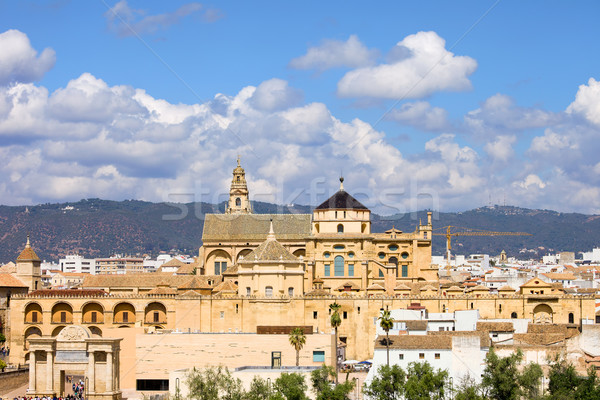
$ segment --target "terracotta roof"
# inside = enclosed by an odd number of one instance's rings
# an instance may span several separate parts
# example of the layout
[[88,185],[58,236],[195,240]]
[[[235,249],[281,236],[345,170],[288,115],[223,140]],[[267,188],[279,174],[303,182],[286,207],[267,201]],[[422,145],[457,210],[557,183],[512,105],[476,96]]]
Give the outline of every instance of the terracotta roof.
[[180,290],[191,289],[189,290],[198,289],[210,289],[211,287],[205,279],[203,279],[199,276],[194,276],[194,277],[190,279],[186,282],[176,287]]
[[178,268],[175,274],[180,275],[192,275],[197,267],[197,264],[193,263],[189,264],[185,264]]
[[243,260],[239,260],[237,264],[252,264],[258,261],[269,261],[278,262],[282,261],[287,262],[293,262],[298,263],[299,259],[288,251],[283,245],[276,240],[272,239],[268,239],[262,243],[255,249],[246,256]]
[[351,282],[346,282],[335,289],[335,290],[340,291],[344,291],[346,287],[350,286],[350,290],[354,290],[359,291],[360,289],[360,287],[355,284]]
[[234,276],[238,275],[238,265],[236,264],[232,265],[231,265],[224,271],[222,273],[223,276]]
[[477,322],[477,331],[508,332],[514,332],[514,327],[512,322],[487,322],[483,321],[481,322]]
[[319,277],[315,277],[317,278],[313,279],[313,283],[324,283],[324,280]]
[[515,292],[515,289],[507,285],[505,285],[498,289],[499,292]]
[[478,336],[480,339],[480,347],[490,347],[491,343],[491,340],[488,333],[484,331],[429,331],[427,336],[451,336],[449,337],[459,336],[463,337]]
[[[83,283],[83,287],[92,288],[153,288],[161,284],[166,284],[172,287],[178,287],[183,284],[194,278],[187,275],[174,275],[170,273],[149,273],[145,274],[134,274],[114,275],[110,274],[104,275],[94,275],[86,276]],[[205,275],[200,278],[205,281],[212,280],[215,284],[222,281],[222,276]]]
[[540,274],[552,280],[574,280],[577,278],[571,273],[542,273],[544,274]]
[[177,290],[172,288],[162,286],[153,289],[147,292],[148,295],[167,295],[178,294]]
[[198,292],[194,290],[189,290],[185,292],[180,294],[180,296],[202,296],[201,293]]
[[58,275],[59,274],[65,277],[79,277],[83,278],[86,276],[91,275],[88,273],[84,273],[66,272],[58,272],[54,275]]
[[395,291],[408,290],[410,291],[412,289],[406,285],[402,283],[399,283],[394,289]]
[[86,297],[88,296],[93,297],[104,296],[108,296],[108,293],[103,290],[87,289],[44,289],[38,290],[29,293],[29,297],[53,297],[57,296],[64,297]]
[[412,331],[427,331],[428,321],[424,320],[407,320],[405,321],[397,321],[400,322],[404,322],[407,328],[407,330]]
[[315,208],[315,210],[341,209],[350,210],[368,210],[368,208],[361,203],[348,193],[345,190],[341,189],[332,196],[327,200]]
[[367,290],[374,290],[381,291],[385,290],[382,286],[376,283],[374,283],[367,287]]
[[427,285],[423,286],[418,290],[423,291],[436,291],[437,293],[437,289],[430,285]]
[[462,292],[465,291],[461,288],[457,286],[451,286],[451,287],[447,289],[447,292]]
[[30,245],[29,238],[28,236],[26,246],[17,258],[17,261],[41,261],[35,252]]
[[310,291],[305,293],[305,296],[329,296],[332,294],[328,291],[323,289],[314,289]]
[[469,291],[487,291],[491,290],[487,287],[482,285],[477,285],[469,289]]
[[[389,338],[390,339],[389,348],[394,349],[415,349],[432,350],[437,349],[444,350],[448,350],[452,349],[452,340],[451,336],[419,335],[390,335]],[[378,336],[375,342],[375,349],[386,349],[385,341],[387,336],[383,335],[382,336]]]
[[161,267],[180,267],[186,264],[182,261],[176,258],[172,258],[171,260],[162,264]]
[[8,273],[0,273],[0,287],[29,287],[20,280],[12,275]]
[[0,273],[16,273],[16,266],[13,262],[9,262],[9,263],[4,265],[0,267]]
[[228,280],[224,282],[223,282],[218,285],[213,289],[213,293],[229,292],[230,293],[237,293],[238,287],[235,283],[229,280]]
[[270,220],[273,221],[274,230],[279,240],[303,240],[311,234],[311,224],[312,214],[206,214],[204,223],[202,241],[236,240],[249,241],[264,241],[269,233]]

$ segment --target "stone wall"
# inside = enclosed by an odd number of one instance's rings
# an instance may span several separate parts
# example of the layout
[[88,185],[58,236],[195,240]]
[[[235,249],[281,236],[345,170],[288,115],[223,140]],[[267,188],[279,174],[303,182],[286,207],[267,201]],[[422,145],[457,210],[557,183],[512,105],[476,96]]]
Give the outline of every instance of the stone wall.
[[0,396],[4,396],[10,392],[23,386],[27,384],[29,376],[28,368],[20,368],[22,369],[4,372],[0,372]]

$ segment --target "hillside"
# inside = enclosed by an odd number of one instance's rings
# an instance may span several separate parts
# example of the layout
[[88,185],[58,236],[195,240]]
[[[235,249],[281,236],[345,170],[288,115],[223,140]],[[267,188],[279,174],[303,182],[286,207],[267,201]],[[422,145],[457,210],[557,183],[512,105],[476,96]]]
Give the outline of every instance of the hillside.
[[[23,247],[28,233],[40,258],[48,260],[57,260],[67,254],[77,253],[89,257],[104,257],[114,253],[155,255],[159,252],[173,249],[194,255],[201,244],[203,215],[207,213],[223,212],[225,204],[214,205],[205,203],[173,204],[136,201],[110,201],[98,199],[87,199],[72,203],[48,204],[33,206],[0,206],[0,263],[14,261]],[[600,216],[496,206],[480,208],[458,213],[434,213],[434,229],[449,225],[497,231],[525,231],[535,236],[460,237],[453,239],[454,253],[462,254],[479,253],[497,254],[504,249],[511,256],[528,258],[558,251],[589,251],[592,247],[600,245]],[[419,220],[426,221],[426,210],[402,216],[372,216],[372,228],[374,232],[382,232],[393,226],[407,232],[413,231]],[[311,206],[279,206],[267,203],[255,202],[253,206],[256,213],[311,213]],[[443,254],[445,246],[445,237],[435,235],[433,254]]]

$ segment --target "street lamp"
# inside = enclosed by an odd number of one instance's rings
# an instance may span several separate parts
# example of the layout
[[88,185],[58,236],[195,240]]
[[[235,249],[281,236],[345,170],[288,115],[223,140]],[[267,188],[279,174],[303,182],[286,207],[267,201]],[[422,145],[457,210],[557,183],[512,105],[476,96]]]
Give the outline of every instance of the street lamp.
[[269,398],[271,394],[271,379],[269,376],[267,379],[268,392]]

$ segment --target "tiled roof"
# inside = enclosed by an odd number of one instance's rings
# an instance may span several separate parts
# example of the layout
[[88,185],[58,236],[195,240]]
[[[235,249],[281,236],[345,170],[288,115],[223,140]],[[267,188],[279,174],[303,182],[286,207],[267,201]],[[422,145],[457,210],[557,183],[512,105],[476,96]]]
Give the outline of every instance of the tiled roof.
[[267,240],[262,243],[255,249],[246,256],[243,260],[239,260],[237,264],[251,264],[260,261],[285,261],[298,263],[299,259],[288,251],[285,247],[275,240]]
[[514,332],[514,328],[512,322],[489,322],[483,321],[481,322],[477,322],[476,328],[478,331],[507,332]]
[[167,287],[162,287],[162,286],[153,289],[147,292],[147,294],[152,295],[169,295],[176,294],[178,293],[176,289],[171,288]]
[[367,287],[367,290],[374,290],[381,291],[385,290],[381,285],[374,283]]
[[323,289],[314,289],[310,291],[306,293],[305,292],[305,296],[328,296],[332,294],[328,291]]
[[161,267],[180,267],[186,264],[182,261],[176,258],[172,258],[171,260],[162,264]]
[[13,262],[9,262],[9,263],[4,265],[0,267],[0,273],[16,273],[16,266]]
[[184,283],[177,287],[180,290],[191,289],[189,290],[198,289],[207,289],[211,288],[211,287],[205,279],[200,279],[202,278],[198,276],[194,276],[193,278]]
[[175,273],[175,274],[180,275],[192,275],[197,267],[198,265],[194,263],[189,263],[191,264],[185,264],[178,268],[178,269]]
[[221,274],[224,276],[234,276],[238,275],[238,266],[239,265],[235,264],[227,267],[227,269]]
[[[131,287],[144,288],[155,288],[159,283],[167,284],[172,287],[178,287],[190,281],[190,279],[198,278],[200,277],[185,275],[174,275],[170,273],[145,273],[141,274],[109,275],[94,275],[86,276],[83,283],[83,287],[92,288],[127,288]],[[205,281],[211,280],[216,283],[221,282],[222,276],[205,275],[200,278]]]
[[238,286],[230,280],[228,280],[223,282],[218,285],[213,289],[213,293],[230,292],[237,293]]
[[487,287],[482,285],[478,285],[469,289],[469,291],[488,291],[491,290]]
[[204,241],[234,240],[261,241],[265,240],[269,231],[269,221],[273,221],[274,230],[279,240],[302,240],[311,234],[311,214],[206,214],[202,239]]
[[53,297],[57,296],[64,297],[84,297],[91,296],[95,297],[102,296],[108,296],[108,293],[102,290],[88,289],[44,289],[38,290],[29,293],[29,297]]
[[426,285],[422,287],[421,286],[420,291],[437,291],[437,289],[431,285]]
[[368,208],[361,203],[343,189],[337,192],[327,200],[315,208],[315,210],[341,209],[344,210],[368,210]]
[[355,284],[351,282],[346,282],[335,289],[335,290],[340,291],[344,291],[346,287],[350,287],[350,290],[360,291],[360,287]]
[[28,287],[28,285],[24,284],[22,281],[8,273],[0,273],[0,287]]
[[544,273],[540,275],[543,275],[552,280],[574,280],[577,278],[571,273]]
[[394,289],[395,291],[408,290],[410,291],[412,289],[406,285],[402,283],[399,283]]
[[457,286],[452,286],[446,290],[448,291],[446,292],[463,292],[463,289]]
[[405,321],[400,321],[405,323],[408,330],[415,331],[423,331],[427,330],[428,321],[424,320],[407,320]]
[[17,261],[41,261],[35,252],[31,247],[29,243],[29,238],[26,246],[17,258]]
[[194,290],[189,290],[185,292],[180,294],[180,296],[202,296],[201,293],[198,292]]
[[515,289],[507,285],[505,285],[498,289],[499,292],[515,292]]

